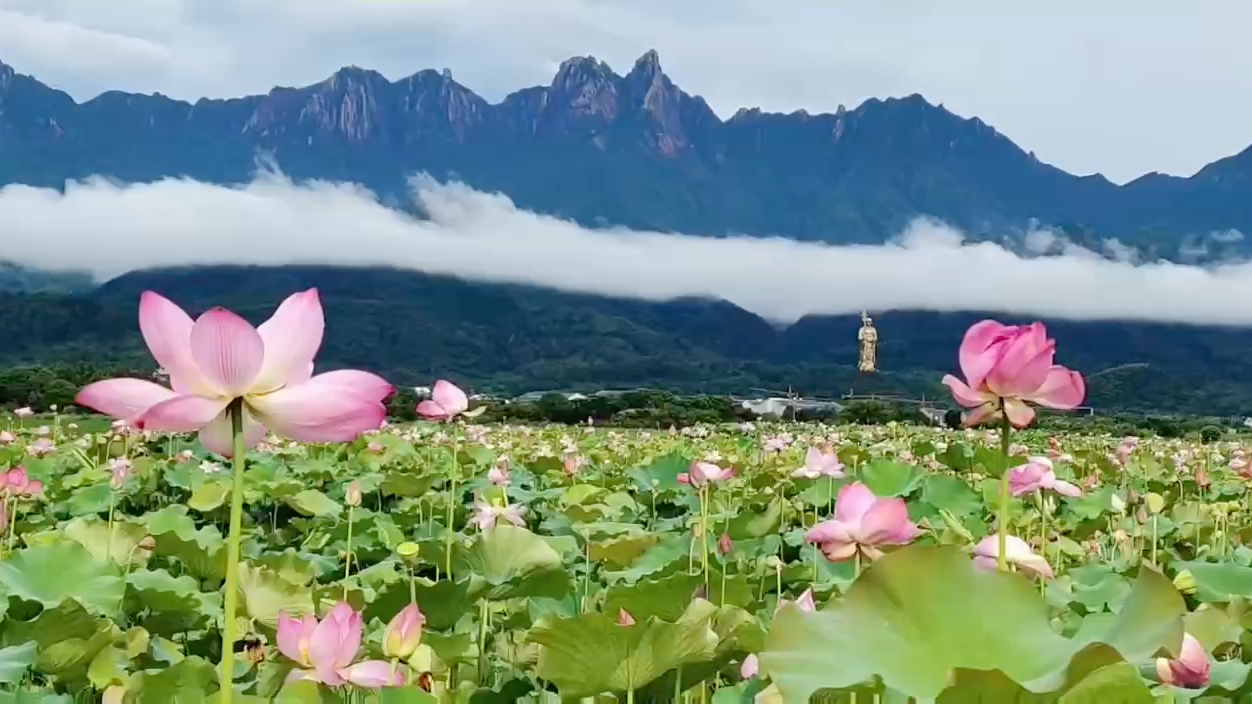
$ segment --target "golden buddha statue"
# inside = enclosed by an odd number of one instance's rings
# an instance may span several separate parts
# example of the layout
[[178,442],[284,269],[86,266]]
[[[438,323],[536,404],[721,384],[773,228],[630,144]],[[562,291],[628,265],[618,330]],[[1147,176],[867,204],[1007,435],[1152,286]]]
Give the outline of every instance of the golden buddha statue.
[[876,372],[876,351],[878,339],[877,329],[873,325],[872,320],[865,311],[861,313],[862,325],[858,333],[858,339],[860,348],[858,366],[859,371],[865,373]]

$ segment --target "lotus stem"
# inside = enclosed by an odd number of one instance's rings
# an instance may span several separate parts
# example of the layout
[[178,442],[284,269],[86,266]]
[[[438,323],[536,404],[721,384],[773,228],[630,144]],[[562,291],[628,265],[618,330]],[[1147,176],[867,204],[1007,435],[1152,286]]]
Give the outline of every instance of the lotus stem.
[[1009,469],[1011,426],[1003,398],[1000,402],[1000,409],[1002,418],[1001,427],[1001,447],[1005,460],[1001,480],[997,523],[998,545],[997,565],[1000,572],[1008,572],[1007,551],[1007,533],[1008,513],[1010,498]]
[[350,575],[350,571],[352,562],[352,538],[353,518],[354,506],[348,505],[348,520],[346,541],[345,564],[344,574],[343,597],[346,602],[348,591],[348,586],[347,581]]
[[238,599],[238,572],[241,548],[243,501],[243,483],[246,449],[243,428],[243,416],[242,399],[234,399],[228,408],[228,414],[231,420],[233,439],[233,458],[230,527],[228,536],[224,604],[224,622],[220,669],[220,704],[231,704],[233,692],[233,644],[237,638],[235,619]]
[[481,686],[488,687],[490,686],[487,675],[487,655],[486,648],[489,626],[488,620],[489,616],[489,603],[488,599],[484,597],[480,603],[478,643],[478,679]]
[[454,520],[454,500],[457,489],[457,478],[459,474],[459,436],[455,436],[455,430],[452,451],[452,463],[450,473],[450,490],[446,515],[447,517],[445,552],[445,569],[450,580],[451,578]]

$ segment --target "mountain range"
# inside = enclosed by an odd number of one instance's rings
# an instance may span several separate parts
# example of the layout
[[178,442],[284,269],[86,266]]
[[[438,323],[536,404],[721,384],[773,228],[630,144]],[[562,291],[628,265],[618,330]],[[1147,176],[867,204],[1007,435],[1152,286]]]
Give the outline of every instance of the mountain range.
[[[273,89],[266,95],[188,103],[163,96],[109,92],[82,103],[0,62],[0,183],[61,187],[68,181],[100,175],[128,183],[180,176],[219,184],[246,183],[264,158],[293,178],[361,182],[395,207],[408,208],[408,177],[420,172],[507,194],[520,207],[600,227],[611,225],[718,237],[741,234],[843,243],[883,243],[920,215],[938,218],[973,235],[1023,248],[1026,233],[1043,226],[1098,252],[1113,238],[1146,257],[1190,261],[1252,254],[1241,233],[1252,231],[1252,149],[1210,164],[1188,179],[1151,173],[1122,186],[1097,176],[1075,176],[1040,161],[980,119],[961,117],[917,95],[867,102],[832,114],[774,114],[746,108],[723,120],[700,98],[683,92],[663,73],[656,52],[648,52],[623,76],[590,56],[564,61],[550,85],[521,89],[493,105],[455,81],[448,72],[424,71],[394,82],[371,70],[349,67],[310,87]],[[810,317],[784,330],[726,302],[683,300],[660,304],[618,300],[376,269],[275,268],[181,269],[129,274],[99,287],[8,266],[0,276],[0,364],[105,358],[130,362],[144,357],[132,317],[139,290],[152,287],[194,311],[222,303],[258,319],[292,289],[312,284],[322,289],[329,321],[324,363],[372,368],[404,383],[423,383],[440,374],[492,389],[657,385],[707,392],[790,386],[820,394],[873,390],[943,395],[938,374],[953,370],[960,334],[977,315],[898,312],[879,315],[884,373],[869,379],[854,372],[856,317]],[[1243,414],[1252,388],[1251,331],[1134,323],[1049,321],[1069,364],[1091,375],[1094,406]]]
[[524,88],[491,105],[444,71],[425,70],[394,82],[371,70],[347,66],[314,86],[275,88],[265,95],[190,103],[161,96],[108,91],[84,103],[0,64],[0,182],[61,187],[65,181],[99,175],[133,183],[177,175],[220,184],[248,181],[262,154],[292,177],[360,182],[386,198],[406,201],[406,179],[417,171],[509,195],[520,207],[567,217],[591,226],[608,224],[707,235],[773,235],[838,243],[882,242],[918,216],[933,216],[979,237],[995,238],[1041,225],[1060,228],[1080,240],[1117,239],[1154,257],[1212,247],[1242,252],[1252,247],[1235,233],[1252,231],[1252,148],[1208,165],[1188,179],[1152,173],[1120,186],[1099,175],[1076,176],[1040,161],[981,119],[961,117],[919,95],[877,100],[831,114],[778,114],[743,108],[724,121],[701,98],[684,92],[663,72],[656,51],[648,51],[622,76],[591,56],[564,61],[549,85]]

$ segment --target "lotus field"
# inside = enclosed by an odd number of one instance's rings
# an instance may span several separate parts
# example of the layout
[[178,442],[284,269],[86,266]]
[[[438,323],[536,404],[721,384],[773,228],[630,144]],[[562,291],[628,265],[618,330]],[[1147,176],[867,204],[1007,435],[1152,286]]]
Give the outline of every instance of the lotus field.
[[156,293],[142,300],[139,327],[170,385],[137,379],[110,379],[83,388],[77,403],[114,419],[15,413],[0,418],[0,592],[0,702],[806,702],[1060,702],[1071,704],[1248,700],[1252,585],[1251,471],[1241,443],[1046,434],[1030,427],[1039,407],[1071,409],[1084,400],[1083,376],[1062,366],[1043,326],[1009,327],[987,320],[969,330],[944,381],[966,413],[967,429],[766,424],[642,431],[595,427],[477,426],[464,393],[445,381],[417,409],[425,422],[389,426],[382,410],[391,385],[364,371],[311,372],[323,332],[321,303],[311,291],[293,295],[259,328],[220,308],[194,319]]

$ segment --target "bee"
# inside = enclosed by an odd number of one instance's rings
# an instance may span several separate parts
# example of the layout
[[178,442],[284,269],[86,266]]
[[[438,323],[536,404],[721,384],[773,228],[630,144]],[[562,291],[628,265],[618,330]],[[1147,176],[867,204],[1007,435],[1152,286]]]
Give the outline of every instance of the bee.
[[424,672],[417,678],[417,684],[425,691],[429,693],[433,691],[434,679],[431,672]]

